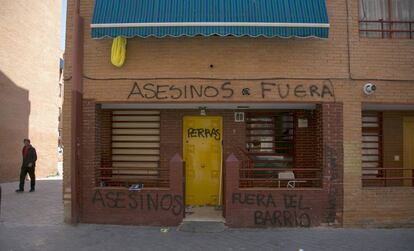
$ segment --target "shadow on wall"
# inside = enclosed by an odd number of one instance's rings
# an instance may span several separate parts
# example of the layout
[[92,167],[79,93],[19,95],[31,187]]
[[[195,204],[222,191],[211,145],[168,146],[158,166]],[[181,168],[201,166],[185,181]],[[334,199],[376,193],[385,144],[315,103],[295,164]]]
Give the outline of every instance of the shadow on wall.
[[21,164],[21,151],[23,144],[23,139],[28,137],[29,118],[30,112],[29,91],[18,86],[0,70],[0,182],[7,182],[19,180],[19,175]]

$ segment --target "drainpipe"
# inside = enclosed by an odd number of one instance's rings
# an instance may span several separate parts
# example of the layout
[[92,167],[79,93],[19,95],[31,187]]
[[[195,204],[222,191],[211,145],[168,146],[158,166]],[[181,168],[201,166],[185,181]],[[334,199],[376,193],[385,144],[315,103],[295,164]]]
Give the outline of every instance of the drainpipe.
[[79,203],[80,192],[79,171],[81,164],[81,135],[82,91],[83,60],[83,19],[80,15],[80,0],[74,0],[73,25],[72,63],[72,88],[71,92],[72,96],[71,113],[71,168],[71,223],[75,224],[79,222],[79,214],[80,210]]

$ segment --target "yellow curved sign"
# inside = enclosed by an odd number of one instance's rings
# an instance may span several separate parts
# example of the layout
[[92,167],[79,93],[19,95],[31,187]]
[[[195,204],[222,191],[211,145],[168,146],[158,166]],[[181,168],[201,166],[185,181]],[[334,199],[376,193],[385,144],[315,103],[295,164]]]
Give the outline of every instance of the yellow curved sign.
[[122,67],[125,61],[126,55],[126,49],[127,39],[123,37],[119,36],[113,39],[113,40],[111,52],[111,62],[114,66],[118,67]]

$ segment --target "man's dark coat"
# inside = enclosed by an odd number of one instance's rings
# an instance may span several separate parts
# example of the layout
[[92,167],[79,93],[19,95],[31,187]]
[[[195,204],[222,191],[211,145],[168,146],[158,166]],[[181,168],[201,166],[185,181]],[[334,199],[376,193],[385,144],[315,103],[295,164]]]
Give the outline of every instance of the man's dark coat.
[[23,153],[23,160],[22,167],[28,167],[29,163],[32,163],[32,167],[35,167],[35,163],[37,159],[37,154],[35,148],[30,145],[28,147],[27,154],[28,155],[24,156],[24,147],[22,151]]

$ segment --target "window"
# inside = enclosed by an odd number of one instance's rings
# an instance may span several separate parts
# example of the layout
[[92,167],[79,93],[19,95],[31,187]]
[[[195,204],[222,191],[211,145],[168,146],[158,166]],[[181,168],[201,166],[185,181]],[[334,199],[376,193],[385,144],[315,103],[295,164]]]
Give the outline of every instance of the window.
[[[316,120],[313,112],[310,112],[309,118],[303,119],[302,112],[284,111],[271,112],[255,111],[246,112],[246,145],[245,149],[240,149],[244,157],[243,164],[240,171],[240,187],[276,187],[280,188],[311,187],[316,187],[320,186],[320,180],[321,168],[316,168],[315,158],[317,149],[316,144]],[[297,120],[309,122],[309,126],[302,123],[299,128]]]
[[109,146],[111,151],[111,165],[107,167],[101,167],[97,182],[101,186],[121,186],[128,187],[139,184],[145,187],[164,187],[168,186],[168,170],[160,167],[160,111],[136,110],[128,110],[120,111],[112,111],[111,132],[111,146]]
[[364,185],[369,186],[382,181],[381,180],[384,176],[382,160],[382,113],[378,112],[363,112],[362,115],[362,176]]
[[[265,156],[284,155],[292,162],[293,137],[294,133],[293,118],[293,113],[271,113],[267,114],[253,113],[249,113],[247,123],[247,150],[255,156],[259,157],[265,153]],[[270,159],[270,157],[266,157],[266,159]]]
[[414,135],[414,112],[402,111],[396,111],[363,111],[362,114],[362,171],[362,183],[363,187],[391,187],[414,186],[414,181],[413,169],[412,152],[414,141],[412,135]]
[[414,35],[414,1],[410,0],[359,0],[359,5],[360,35],[366,37],[389,38],[408,38],[412,39]]

